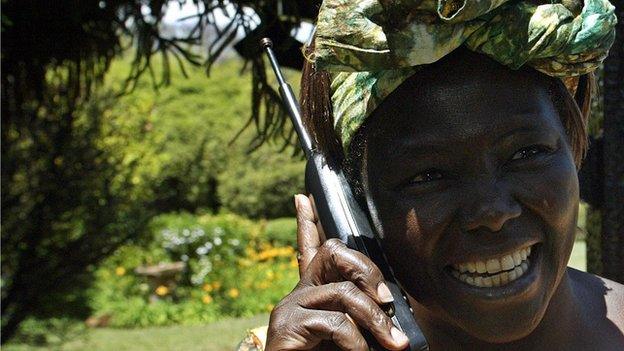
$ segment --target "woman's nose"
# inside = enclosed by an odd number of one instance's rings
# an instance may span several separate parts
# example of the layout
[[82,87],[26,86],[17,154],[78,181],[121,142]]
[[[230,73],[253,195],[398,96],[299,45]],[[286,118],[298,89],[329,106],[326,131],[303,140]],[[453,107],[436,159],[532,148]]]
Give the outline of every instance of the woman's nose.
[[461,218],[462,226],[465,231],[473,231],[482,227],[494,232],[500,231],[508,220],[518,217],[522,211],[520,204],[513,198],[506,185],[493,181],[493,182],[474,184],[470,186],[471,190],[467,192],[466,206],[462,210]]

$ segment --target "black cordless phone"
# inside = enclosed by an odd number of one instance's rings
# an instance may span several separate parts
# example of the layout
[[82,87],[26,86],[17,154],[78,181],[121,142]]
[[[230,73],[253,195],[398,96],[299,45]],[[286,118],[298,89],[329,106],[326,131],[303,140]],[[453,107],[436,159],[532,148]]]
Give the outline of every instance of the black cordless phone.
[[[279,84],[279,92],[297,133],[307,161],[305,176],[306,189],[312,196],[321,223],[328,238],[337,238],[344,242],[349,248],[362,252],[370,258],[382,272],[388,287],[395,299],[392,303],[382,306],[384,310],[392,319],[393,324],[407,335],[409,342],[408,350],[428,350],[427,342],[420,328],[416,323],[406,297],[399,286],[387,261],[377,237],[370,224],[368,217],[358,204],[344,175],[341,170],[330,168],[324,155],[316,150],[304,126],[301,118],[299,104],[289,84],[285,81],[272,49],[272,43],[270,39],[264,38],[261,43],[267,54]],[[372,350],[384,350],[370,333],[363,331],[369,346]]]

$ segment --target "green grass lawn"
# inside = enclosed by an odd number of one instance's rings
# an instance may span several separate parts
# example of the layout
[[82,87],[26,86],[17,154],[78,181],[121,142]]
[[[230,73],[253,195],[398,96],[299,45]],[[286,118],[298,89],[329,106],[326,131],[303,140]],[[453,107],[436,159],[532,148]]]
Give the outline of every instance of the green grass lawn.
[[[268,324],[268,313],[250,318],[224,319],[215,323],[199,326],[181,326],[157,327],[138,329],[119,329],[103,328],[90,330],[77,339],[64,344],[56,349],[67,351],[87,350],[110,351],[148,351],[175,351],[179,350],[190,351],[210,351],[233,350],[244,336],[247,329]],[[569,266],[582,270],[586,270],[585,241],[576,241],[570,260]],[[21,344],[8,344],[2,348],[7,351],[30,351],[49,350],[51,347],[37,347]]]
[[[178,351],[210,351],[233,350],[245,335],[247,329],[268,324],[268,313],[249,318],[225,319],[211,324],[200,326],[181,326],[157,327],[138,329],[119,329],[103,328],[90,330],[79,338],[57,348],[66,351],[90,350],[107,351]],[[36,347],[20,344],[8,344],[1,348],[6,351],[29,351],[50,350],[50,347]]]

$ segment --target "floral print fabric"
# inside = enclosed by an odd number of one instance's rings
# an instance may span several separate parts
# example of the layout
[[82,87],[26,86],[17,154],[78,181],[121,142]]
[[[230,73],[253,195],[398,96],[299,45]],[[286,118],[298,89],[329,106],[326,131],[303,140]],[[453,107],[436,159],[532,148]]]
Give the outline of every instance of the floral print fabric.
[[437,61],[461,45],[473,51],[484,54],[513,69],[528,65],[545,74],[563,79],[589,73],[596,69],[606,56],[614,40],[616,19],[613,6],[606,0],[530,0],[524,1],[502,0],[325,0],[320,9],[316,32],[314,60],[317,69],[325,69],[332,73],[332,97],[335,127],[346,150],[356,130],[385,97],[416,71],[417,67]]

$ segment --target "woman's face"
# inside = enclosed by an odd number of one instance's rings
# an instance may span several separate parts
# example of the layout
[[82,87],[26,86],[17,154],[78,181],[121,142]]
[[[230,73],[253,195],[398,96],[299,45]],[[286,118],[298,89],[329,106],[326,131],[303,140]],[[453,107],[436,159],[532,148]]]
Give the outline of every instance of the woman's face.
[[460,55],[436,64],[412,77],[388,97],[371,118],[366,130],[370,132],[364,158],[364,188],[375,209],[384,237],[384,246],[397,277],[407,292],[437,320],[461,329],[470,335],[486,341],[499,343],[523,338],[538,325],[565,271],[573,243],[579,196],[576,170],[564,130],[548,93],[546,79],[534,72],[509,70],[481,57]]

